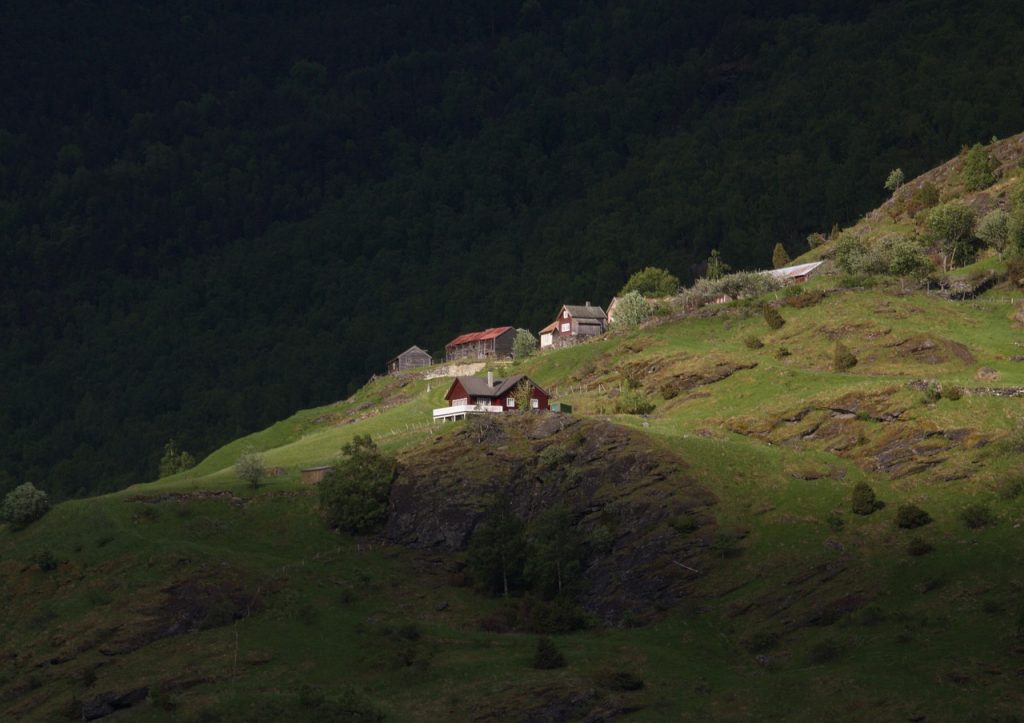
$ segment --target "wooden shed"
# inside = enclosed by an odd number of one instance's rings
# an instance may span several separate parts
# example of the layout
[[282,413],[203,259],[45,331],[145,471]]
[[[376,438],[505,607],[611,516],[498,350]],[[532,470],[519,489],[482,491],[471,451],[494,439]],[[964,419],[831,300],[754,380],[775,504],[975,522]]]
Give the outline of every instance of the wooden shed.
[[388,373],[391,374],[398,372],[432,365],[434,360],[426,350],[414,345],[394,358],[388,361],[387,366]]
[[512,354],[512,346],[516,331],[512,326],[503,326],[460,335],[446,345],[446,361],[470,359],[509,358]]
[[316,484],[320,482],[332,468],[331,466],[316,466],[318,467],[305,468],[300,471],[302,484]]

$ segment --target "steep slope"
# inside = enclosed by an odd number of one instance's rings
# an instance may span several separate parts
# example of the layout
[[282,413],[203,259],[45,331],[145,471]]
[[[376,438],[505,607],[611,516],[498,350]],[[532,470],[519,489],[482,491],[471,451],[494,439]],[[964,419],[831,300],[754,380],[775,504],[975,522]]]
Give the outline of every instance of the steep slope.
[[[411,376],[376,380],[349,400],[302,413],[216,452],[190,472],[100,498],[63,503],[25,531],[0,530],[0,712],[16,720],[80,716],[84,706],[129,702],[132,720],[395,719],[639,719],[955,719],[1008,716],[1024,705],[1014,672],[1019,668],[1021,524],[1024,520],[1021,412],[1016,394],[1024,385],[1020,331],[1006,289],[996,288],[970,303],[887,287],[849,292],[824,275],[811,284],[822,293],[816,304],[779,306],[786,325],[769,331],[755,302],[738,302],[533,357],[515,365],[577,409],[572,417],[527,414],[483,423],[430,425],[429,408],[440,403],[447,381]],[[566,505],[588,545],[578,600],[591,616],[588,628],[555,636],[569,666],[552,672],[530,668],[536,631],[552,624],[551,612],[534,596],[492,597],[474,590],[463,550],[496,493],[506,492],[517,515],[529,518],[559,502]],[[400,459],[387,526],[380,534],[357,538],[331,533],[318,517],[315,492],[298,481],[298,468],[330,461],[342,444],[365,432]],[[235,478],[230,465],[251,444],[280,472],[254,492]],[[851,495],[857,482],[868,482],[885,505],[867,516],[851,512]],[[643,394],[655,404],[647,417],[614,413],[623,394]],[[859,358],[851,371],[835,373],[829,361],[835,340],[843,340]],[[933,521],[913,531],[896,525],[906,503],[924,508]],[[753,334],[765,345],[753,350],[743,341]]]

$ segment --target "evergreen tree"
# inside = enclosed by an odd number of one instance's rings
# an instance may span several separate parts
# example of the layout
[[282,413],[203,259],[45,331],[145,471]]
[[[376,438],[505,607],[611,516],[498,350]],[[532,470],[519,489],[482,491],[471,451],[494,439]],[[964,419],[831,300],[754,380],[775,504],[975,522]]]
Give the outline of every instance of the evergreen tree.
[[716,281],[720,279],[731,270],[730,266],[722,260],[717,249],[712,249],[706,263],[706,267],[705,278],[712,281]]
[[776,244],[773,250],[772,259],[773,267],[777,269],[782,268],[790,264],[791,260],[789,255],[781,242]]

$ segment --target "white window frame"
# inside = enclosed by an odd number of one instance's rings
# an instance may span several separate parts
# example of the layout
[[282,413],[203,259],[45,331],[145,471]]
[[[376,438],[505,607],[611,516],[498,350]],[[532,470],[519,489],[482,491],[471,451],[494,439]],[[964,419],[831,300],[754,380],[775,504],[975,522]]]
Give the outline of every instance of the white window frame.
[[509,396],[506,400],[506,407],[509,408],[515,408],[516,404],[515,403],[515,398],[511,396]]
[[457,406],[468,405],[469,401],[468,397],[464,398],[459,398],[451,400],[451,406]]
[[561,324],[560,329],[561,333],[567,333],[571,331],[571,323],[566,322]]
[[534,409],[539,409],[539,400],[536,398],[531,398],[530,403],[531,408]]

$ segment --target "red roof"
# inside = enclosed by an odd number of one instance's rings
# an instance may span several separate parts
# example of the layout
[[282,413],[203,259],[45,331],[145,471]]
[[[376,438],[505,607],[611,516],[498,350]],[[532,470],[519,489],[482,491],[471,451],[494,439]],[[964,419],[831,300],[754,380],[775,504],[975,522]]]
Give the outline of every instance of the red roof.
[[489,340],[500,336],[513,328],[510,326],[502,326],[504,327],[491,328],[483,331],[464,334],[457,337],[447,344],[445,348],[473,342]]

